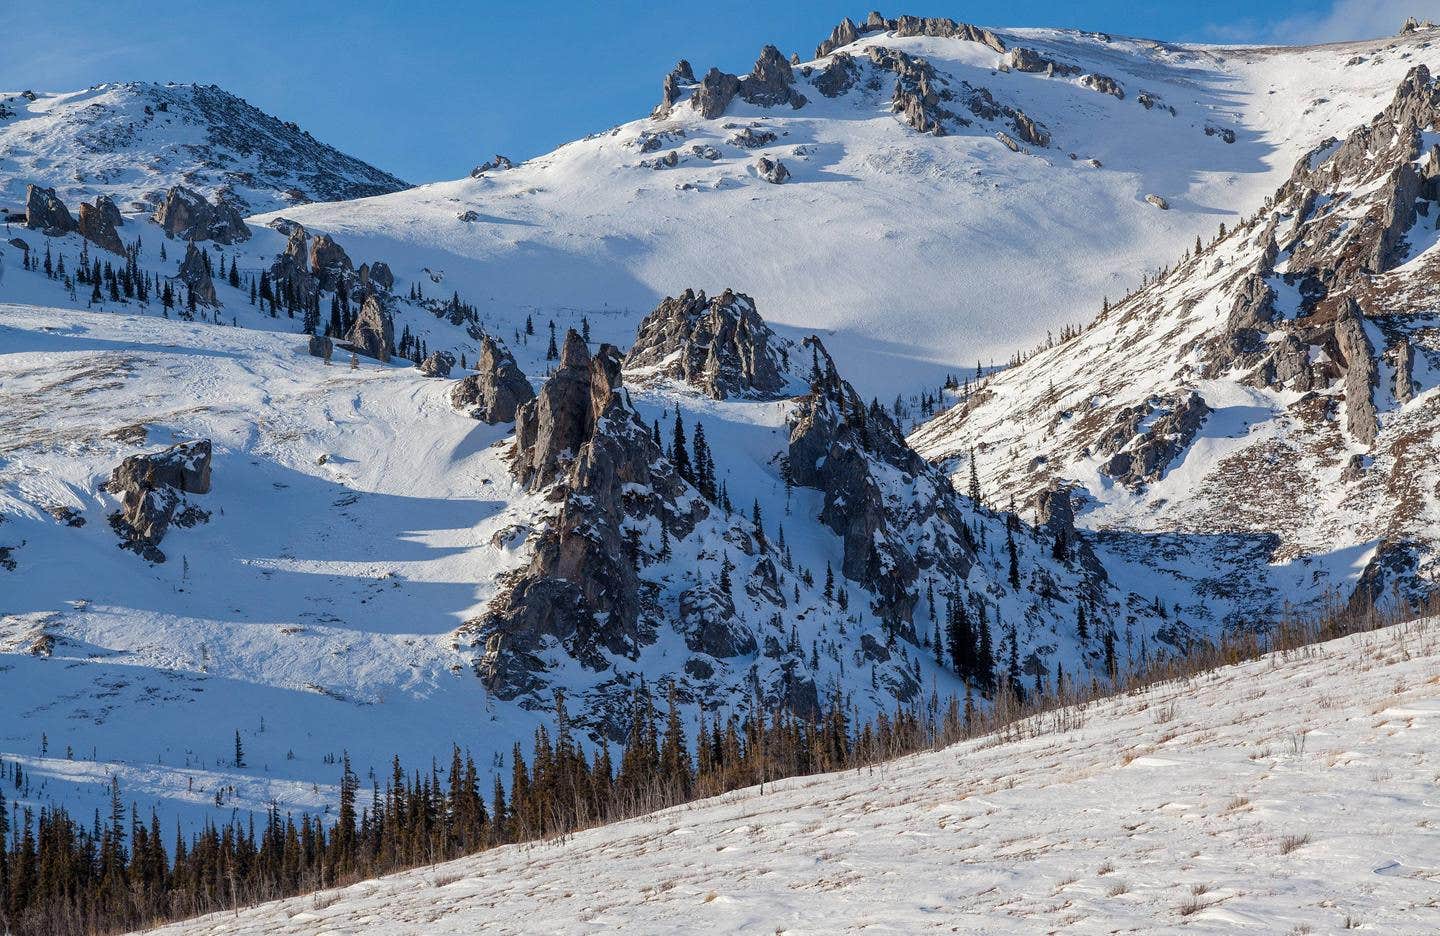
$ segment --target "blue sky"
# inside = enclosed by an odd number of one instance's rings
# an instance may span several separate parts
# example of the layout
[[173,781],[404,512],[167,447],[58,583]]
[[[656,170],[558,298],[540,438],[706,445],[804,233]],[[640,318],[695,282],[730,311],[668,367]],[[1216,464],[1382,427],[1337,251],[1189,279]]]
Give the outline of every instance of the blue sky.
[[[712,64],[743,73],[766,42],[807,55],[844,15],[860,20],[869,9],[813,0],[690,4],[634,2],[444,3],[355,0],[339,4],[228,2],[159,5],[119,0],[61,0],[55,3],[16,3],[5,14],[5,50],[0,59],[0,90],[73,90],[102,82],[135,79],[216,83],[276,116],[295,121],[318,138],[414,182],[457,177],[496,152],[521,159],[643,114],[658,100],[661,78],[677,58],[688,58],[699,72]],[[1026,0],[917,1],[882,13],[946,16],[990,26],[1064,26],[1178,41],[1221,42],[1296,42],[1358,38],[1395,33],[1407,14],[1440,18],[1440,0],[1211,0],[1205,3]]]

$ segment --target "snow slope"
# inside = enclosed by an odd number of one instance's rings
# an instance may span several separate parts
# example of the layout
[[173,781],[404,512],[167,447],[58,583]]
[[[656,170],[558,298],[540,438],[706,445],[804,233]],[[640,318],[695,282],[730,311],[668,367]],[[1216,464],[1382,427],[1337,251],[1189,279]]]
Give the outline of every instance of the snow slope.
[[[753,296],[775,324],[821,333],[843,369],[865,396],[938,385],[942,375],[1030,348],[1063,324],[1079,324],[1202,234],[1254,208],[1313,144],[1369,119],[1414,62],[1440,63],[1440,50],[1423,35],[1310,48],[1197,47],[1054,30],[1012,30],[999,33],[1005,42],[1119,81],[1124,100],[1081,86],[1080,78],[997,70],[1005,56],[984,44],[959,39],[870,33],[841,50],[864,62],[861,82],[832,100],[815,87],[826,59],[797,67],[794,87],[809,99],[803,107],[757,107],[736,98],[719,118],[707,120],[685,102],[664,119],[641,119],[595,134],[513,168],[371,199],[286,210],[285,215],[404,269],[424,264],[445,272],[445,286],[505,318],[533,311],[548,318],[574,308],[620,316],[632,324],[661,298],[686,287],[741,290]],[[978,87],[1044,125],[1051,142],[1012,153],[994,134],[1016,132],[1004,119],[948,124],[945,136],[918,133],[891,110],[894,75],[869,64],[863,54],[876,45],[928,59],[953,92]],[[753,164],[761,154],[779,158],[792,174],[778,186],[759,180]],[[775,141],[753,150],[730,142],[744,126],[776,133]],[[675,168],[646,168],[673,149]],[[1144,201],[1153,192],[1169,201],[1165,212]],[[645,134],[659,134],[658,149],[643,152]],[[1144,91],[1160,102],[1148,109],[1139,102]],[[1205,131],[1234,131],[1234,144]],[[713,161],[691,148],[715,148]]]
[[1433,845],[1436,722],[1440,717],[1440,625],[1429,619],[1282,654],[1037,719],[1007,738],[987,737],[860,771],[793,780],[736,793],[537,845],[507,847],[446,864],[163,928],[169,934],[364,932],[394,934],[593,932],[1034,932],[1336,933],[1346,930],[1416,934],[1440,928],[1432,887],[1439,868]]
[[74,210],[76,202],[107,194],[126,212],[133,202],[152,205],[168,188],[180,184],[213,198],[218,192],[250,211],[269,210],[301,202],[348,199],[405,189],[404,181],[320,142],[294,124],[277,119],[213,85],[129,82],[101,85],[71,93],[0,92],[0,208],[22,207],[27,183],[53,188]]

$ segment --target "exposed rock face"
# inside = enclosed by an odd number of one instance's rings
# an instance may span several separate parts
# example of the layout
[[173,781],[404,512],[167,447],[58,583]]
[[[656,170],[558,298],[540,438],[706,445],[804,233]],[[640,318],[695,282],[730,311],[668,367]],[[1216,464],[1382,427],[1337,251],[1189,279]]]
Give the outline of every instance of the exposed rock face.
[[[517,424],[515,476],[534,490],[560,481],[553,493],[564,500],[559,512],[542,533],[531,560],[475,627],[487,650],[476,669],[490,691],[505,700],[539,692],[547,666],[538,653],[547,646],[559,645],[585,668],[598,671],[607,667],[610,655],[636,658],[641,647],[655,640],[655,622],[644,614],[648,593],[626,552],[624,534],[626,525],[659,523],[677,537],[687,535],[709,510],[699,498],[684,496],[688,486],[675,472],[619,387],[620,359],[615,348],[603,344],[592,359],[578,333],[568,331],[559,367],[535,400],[522,407]],[[676,504],[689,505],[683,514]]]
[[203,255],[193,242],[187,245],[186,254],[179,267],[178,279],[184,283],[199,304],[216,307],[219,303],[214,284]]
[[119,210],[107,196],[99,196],[94,204],[82,203],[79,208],[78,231],[86,239],[103,249],[120,255],[124,255],[124,245],[116,229],[116,220],[120,218]]
[[805,96],[793,88],[794,77],[792,67],[774,45],[766,45],[762,50],[751,72],[740,85],[738,93],[743,100],[758,106],[769,107],[787,103],[796,110],[808,102]]
[[154,219],[169,237],[190,241],[212,240],[221,244],[232,244],[247,241],[250,237],[250,232],[239,212],[222,201],[208,202],[198,193],[179,185],[168,190],[164,199],[154,215]]
[[372,294],[366,298],[346,341],[356,351],[383,362],[389,362],[394,337],[392,317],[380,299]]
[[418,366],[420,370],[426,377],[439,378],[448,378],[455,363],[454,355],[445,351],[435,351],[428,355]]
[[53,188],[42,189],[32,184],[26,187],[26,228],[40,230],[47,236],[58,237],[77,229],[77,224],[68,209],[55,193]]
[[712,299],[688,289],[678,297],[668,297],[641,322],[634,345],[624,360],[625,373],[636,377],[663,376],[689,384],[718,400],[737,396],[766,397],[781,393],[788,385],[789,352],[759,315],[751,297],[728,290]]
[[691,97],[691,103],[704,119],[714,119],[722,116],[740,88],[741,82],[737,76],[722,72],[718,68],[712,67]]
[[1082,75],[1079,80],[1081,85],[1097,92],[1111,95],[1120,100],[1124,100],[1125,92],[1122,85],[1112,77],[1097,73]]
[[1262,276],[1252,273],[1245,277],[1241,290],[1233,305],[1228,319],[1227,330],[1232,333],[1270,323],[1275,317],[1275,293]]
[[762,156],[757,161],[755,165],[757,173],[761,179],[774,184],[780,184],[786,181],[790,176],[789,170],[780,160]]
[[518,408],[535,398],[534,390],[522,371],[518,367],[512,354],[500,343],[487,335],[481,338],[482,348],[475,372],[461,379],[451,391],[452,405],[478,420],[491,424],[514,421]]
[[208,518],[208,513],[188,505],[177,515],[177,511],[186,501],[185,494],[207,494],[211,486],[211,442],[207,439],[176,445],[157,453],[130,456],[113,470],[106,489],[121,497],[121,511],[111,517],[111,524],[122,537],[121,547],[131,549],[152,562],[164,562],[165,556],[157,547],[173,521],[187,527]]
[[1205,136],[1217,136],[1228,144],[1233,144],[1237,138],[1235,131],[1233,129],[1220,127],[1216,125],[1207,123],[1204,128]]
[[860,75],[860,66],[849,53],[837,52],[830,59],[825,68],[814,82],[815,87],[826,97],[835,98],[845,93],[858,82]]
[[572,329],[567,332],[558,366],[537,397],[523,406],[517,414],[515,474],[522,484],[533,491],[552,484],[590,437],[619,380],[618,357],[613,377],[601,365],[612,357],[607,354],[592,360],[585,343],[578,333]]
[[1378,434],[1378,420],[1373,394],[1378,378],[1373,349],[1363,327],[1358,306],[1352,298],[1346,298],[1334,325],[1335,342],[1345,364],[1345,397],[1346,426],[1351,435],[1362,445],[1373,445]]
[[1211,411],[1195,391],[1186,391],[1173,398],[1151,400],[1122,411],[1115,427],[1097,444],[1100,451],[1114,453],[1100,469],[1105,474],[1124,484],[1135,486],[1160,479],[1176,456],[1189,446]]
[[333,292],[341,282],[350,282],[355,274],[352,262],[347,253],[328,234],[320,234],[311,241],[309,251],[309,264],[311,273],[319,280],[321,289]]

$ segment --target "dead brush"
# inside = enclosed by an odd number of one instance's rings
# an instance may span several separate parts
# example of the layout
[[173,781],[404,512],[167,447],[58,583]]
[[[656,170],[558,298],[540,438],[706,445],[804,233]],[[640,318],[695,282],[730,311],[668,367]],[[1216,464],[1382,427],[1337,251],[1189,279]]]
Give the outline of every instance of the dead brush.
[[1280,855],[1286,855],[1291,853],[1308,844],[1311,840],[1311,836],[1308,834],[1287,834],[1280,839],[1278,847]]

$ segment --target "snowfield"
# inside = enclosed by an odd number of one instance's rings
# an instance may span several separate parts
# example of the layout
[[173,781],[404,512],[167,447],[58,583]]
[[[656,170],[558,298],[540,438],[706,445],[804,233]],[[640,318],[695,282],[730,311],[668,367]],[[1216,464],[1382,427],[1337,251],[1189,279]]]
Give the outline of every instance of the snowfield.
[[1434,848],[1440,716],[1440,621],[1431,619],[1345,638],[1037,718],[1006,738],[986,737],[870,769],[782,782],[576,834],[568,840],[503,848],[447,864],[163,928],[169,934],[422,934],[640,932],[647,933],[1036,932],[1339,933],[1421,934],[1440,929],[1440,854]]

